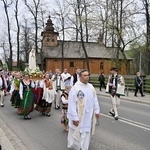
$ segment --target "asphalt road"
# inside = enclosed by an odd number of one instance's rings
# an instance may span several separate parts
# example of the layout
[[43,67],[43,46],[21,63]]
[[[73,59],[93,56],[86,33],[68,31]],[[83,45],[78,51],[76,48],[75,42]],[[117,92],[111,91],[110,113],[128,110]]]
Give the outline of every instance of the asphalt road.
[[[99,97],[99,101],[101,106],[101,113],[100,124],[96,127],[96,131],[95,135],[91,138],[90,150],[150,150],[150,114],[149,116],[150,109],[149,105],[133,103],[128,101],[122,101],[119,109],[119,113],[120,119],[116,122],[108,113],[111,106],[110,98],[106,97]],[[35,111],[31,114],[32,120],[24,120],[22,116],[17,116],[17,110],[10,105],[9,96],[7,96],[5,102],[5,107],[0,109],[0,116],[4,121],[22,141],[29,150],[67,150],[67,133],[63,131],[63,128],[60,123],[61,114],[61,110],[55,110],[53,106],[52,107],[51,117],[47,117]]]

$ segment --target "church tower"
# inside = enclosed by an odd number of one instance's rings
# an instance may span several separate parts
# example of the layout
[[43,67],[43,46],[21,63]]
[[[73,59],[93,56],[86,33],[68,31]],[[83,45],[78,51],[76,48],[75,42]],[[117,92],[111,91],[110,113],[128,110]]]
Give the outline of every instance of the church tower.
[[53,47],[57,46],[58,42],[57,40],[58,32],[55,32],[54,29],[52,21],[49,15],[49,19],[48,19],[46,24],[45,31],[44,30],[41,34],[42,37],[43,35],[42,43],[44,47]]

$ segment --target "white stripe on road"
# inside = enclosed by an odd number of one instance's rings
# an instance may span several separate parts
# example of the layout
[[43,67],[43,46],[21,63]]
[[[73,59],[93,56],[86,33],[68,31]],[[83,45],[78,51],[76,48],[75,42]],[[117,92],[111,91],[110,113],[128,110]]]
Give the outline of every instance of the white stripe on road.
[[[145,130],[150,131],[150,126],[144,124],[131,120],[125,118],[119,117],[119,120],[118,121],[131,125]],[[112,118],[113,117],[105,114],[102,114],[100,115],[104,116],[108,118]]]

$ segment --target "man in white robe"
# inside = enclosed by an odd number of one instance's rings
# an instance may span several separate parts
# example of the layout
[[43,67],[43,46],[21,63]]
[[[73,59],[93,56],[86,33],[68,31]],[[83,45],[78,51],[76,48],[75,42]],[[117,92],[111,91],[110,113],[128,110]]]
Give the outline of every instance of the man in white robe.
[[70,86],[71,76],[68,72],[66,68],[65,68],[62,74],[61,75],[62,79],[64,83],[65,88],[66,86]]
[[89,72],[85,69],[79,73],[80,81],[77,81],[75,84],[71,89],[69,93],[68,102],[68,115],[69,123],[68,142],[68,148],[74,148],[77,150],[88,150],[90,142],[90,138],[92,134],[94,134],[95,129],[96,119],[100,117],[100,109],[97,97],[96,92],[93,86],[89,83],[88,84],[89,78]]
[[30,71],[32,71],[36,70],[36,57],[34,48],[33,46],[29,54],[29,67]]

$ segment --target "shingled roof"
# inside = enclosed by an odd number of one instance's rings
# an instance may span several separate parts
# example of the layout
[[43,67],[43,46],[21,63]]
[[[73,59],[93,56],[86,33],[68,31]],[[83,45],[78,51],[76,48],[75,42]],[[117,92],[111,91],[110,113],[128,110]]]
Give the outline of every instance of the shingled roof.
[[[99,59],[103,58],[107,59],[111,59],[116,57],[116,49],[114,48],[110,48],[103,46],[105,45],[100,45],[99,43],[89,42],[87,43],[85,43],[84,42],[88,57],[91,58]],[[82,43],[81,42],[71,41],[64,41],[64,58],[78,58],[78,59],[82,58],[86,58],[85,55],[84,51],[82,47]],[[58,41],[58,46],[56,47],[43,47],[43,57],[46,58],[54,58],[59,59],[57,58],[62,58],[62,41]],[[123,57],[121,53],[120,54],[119,59],[123,59]],[[127,60],[132,59],[127,56]]]

